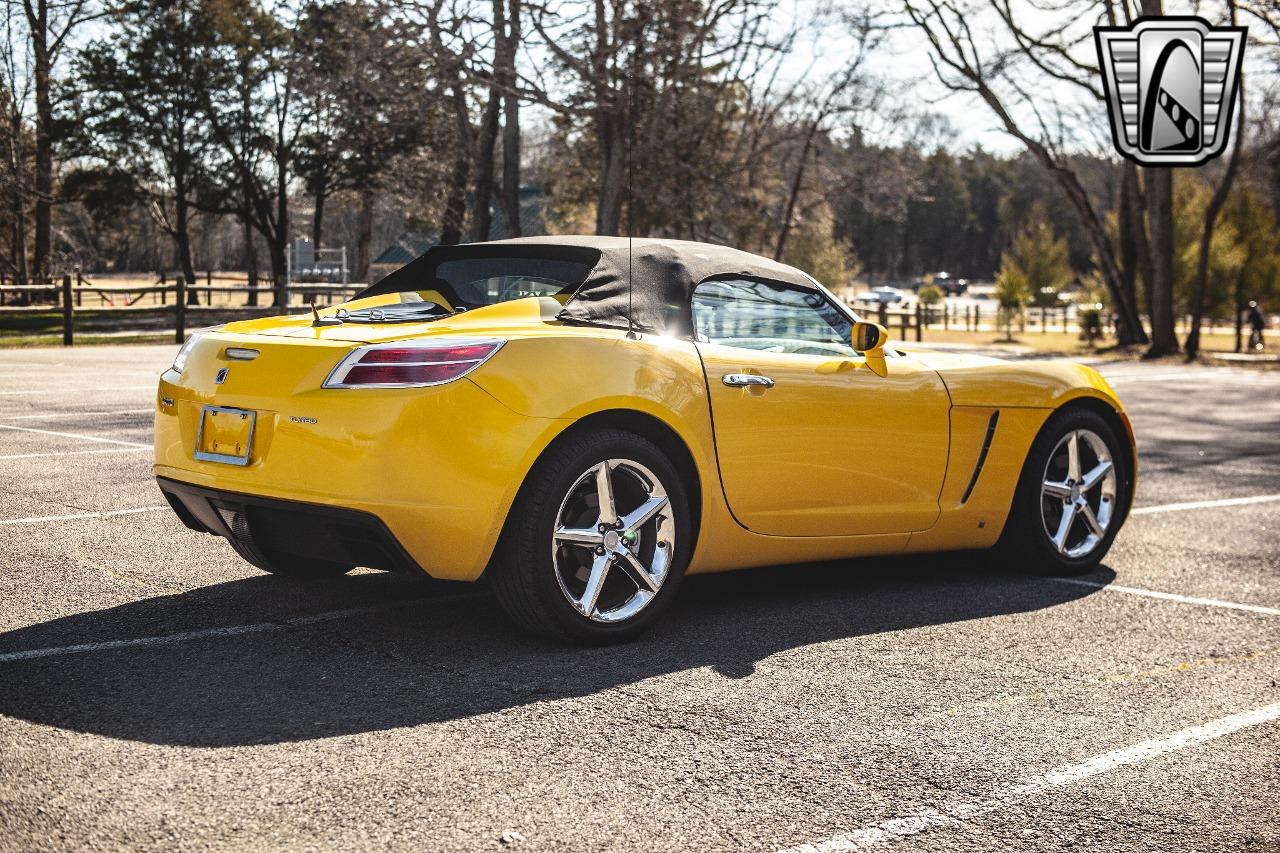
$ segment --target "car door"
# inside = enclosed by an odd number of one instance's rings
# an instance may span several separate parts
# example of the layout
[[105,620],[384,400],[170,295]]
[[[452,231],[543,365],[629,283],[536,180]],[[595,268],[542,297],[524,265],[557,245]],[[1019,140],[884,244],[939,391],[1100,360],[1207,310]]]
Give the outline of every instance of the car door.
[[947,463],[950,401],[940,376],[911,357],[888,352],[886,376],[877,375],[850,345],[852,321],[826,294],[773,282],[736,278],[704,281],[694,290],[693,311],[697,344],[705,371],[722,482],[731,511],[742,525],[761,534],[791,536],[834,536],[915,531],[929,528],[939,515],[938,499]]

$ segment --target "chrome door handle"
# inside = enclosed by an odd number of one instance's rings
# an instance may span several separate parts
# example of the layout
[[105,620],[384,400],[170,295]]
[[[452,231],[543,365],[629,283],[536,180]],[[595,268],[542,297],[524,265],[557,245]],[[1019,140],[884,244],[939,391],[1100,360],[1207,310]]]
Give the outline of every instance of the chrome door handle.
[[774,380],[766,376],[754,374],[731,373],[724,375],[722,380],[724,385],[731,387],[741,387],[758,386],[766,388],[774,387]]

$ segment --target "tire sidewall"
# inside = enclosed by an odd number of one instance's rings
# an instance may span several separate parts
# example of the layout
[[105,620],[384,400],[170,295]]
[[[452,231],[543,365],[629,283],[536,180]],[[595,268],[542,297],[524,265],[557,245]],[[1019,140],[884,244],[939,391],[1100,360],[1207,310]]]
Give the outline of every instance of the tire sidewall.
[[[674,466],[654,444],[641,436],[610,430],[587,435],[548,457],[531,475],[542,479],[528,500],[517,502],[517,508],[531,514],[531,523],[518,523],[515,558],[520,564],[522,580],[532,585],[530,591],[561,633],[574,640],[598,643],[620,642],[642,633],[661,617],[676,594],[688,563],[693,542],[688,500],[684,485]],[[636,462],[652,471],[666,489],[675,530],[676,551],[661,589],[642,611],[626,621],[615,623],[596,622],[585,617],[570,604],[560,588],[553,559],[553,533],[562,501],[583,473],[606,459],[621,459]]]
[[[1029,451],[1016,494],[1014,511],[1010,514],[1010,526],[1002,540],[1006,560],[1027,563],[1023,569],[1037,574],[1076,575],[1090,571],[1105,558],[1116,536],[1126,520],[1129,503],[1130,475],[1123,469],[1128,457],[1114,428],[1100,415],[1083,407],[1055,413],[1041,430]],[[1066,433],[1085,428],[1098,435],[1107,446],[1116,469],[1115,508],[1112,519],[1102,540],[1090,554],[1074,559],[1058,552],[1045,528],[1042,513],[1042,481],[1050,456]]]

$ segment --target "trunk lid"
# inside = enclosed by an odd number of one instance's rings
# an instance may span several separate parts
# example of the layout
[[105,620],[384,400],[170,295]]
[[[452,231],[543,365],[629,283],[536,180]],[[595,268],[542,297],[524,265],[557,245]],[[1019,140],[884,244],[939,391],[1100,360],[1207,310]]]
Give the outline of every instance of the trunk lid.
[[[551,297],[527,297],[461,312],[435,319],[407,322],[345,322],[340,325],[313,326],[312,313],[271,317],[230,323],[221,330],[233,334],[295,339],[301,342],[342,342],[356,344],[382,343],[437,334],[495,333],[534,323],[554,322],[563,304]],[[399,294],[387,294],[357,300],[318,310],[322,318],[335,317],[341,308],[349,312],[402,304]]]

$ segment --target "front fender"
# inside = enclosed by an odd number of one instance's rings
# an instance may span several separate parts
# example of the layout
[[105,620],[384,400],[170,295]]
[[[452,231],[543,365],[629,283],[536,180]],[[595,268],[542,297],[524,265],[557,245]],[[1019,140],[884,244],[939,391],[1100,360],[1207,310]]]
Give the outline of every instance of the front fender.
[[983,406],[1055,409],[1075,399],[1091,397],[1105,401],[1118,412],[1124,410],[1119,397],[1098,371],[1089,366],[1067,361],[1032,361],[1014,362],[991,358],[916,350],[910,353],[939,373],[946,385],[954,406]]

